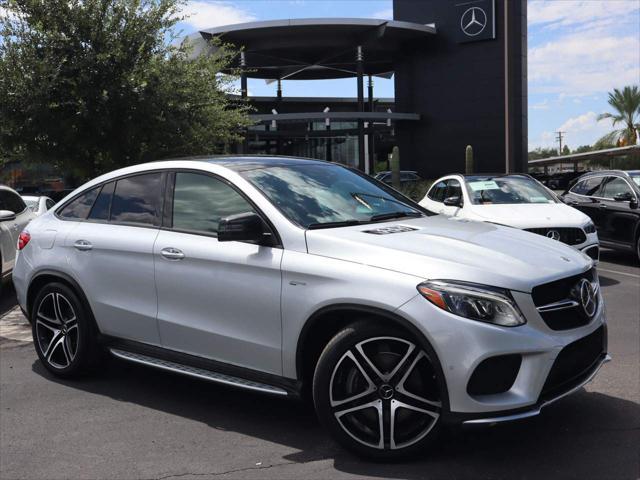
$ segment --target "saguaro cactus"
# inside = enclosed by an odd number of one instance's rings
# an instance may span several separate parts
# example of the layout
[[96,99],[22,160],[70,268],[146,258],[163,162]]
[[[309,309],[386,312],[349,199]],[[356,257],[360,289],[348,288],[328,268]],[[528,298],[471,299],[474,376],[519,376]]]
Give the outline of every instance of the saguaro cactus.
[[400,188],[400,160],[399,147],[394,146],[392,150],[391,163],[391,174],[392,184],[393,188],[398,189]]
[[473,171],[474,167],[473,152],[473,148],[471,145],[467,145],[465,151],[465,172],[466,174],[470,174],[474,173]]

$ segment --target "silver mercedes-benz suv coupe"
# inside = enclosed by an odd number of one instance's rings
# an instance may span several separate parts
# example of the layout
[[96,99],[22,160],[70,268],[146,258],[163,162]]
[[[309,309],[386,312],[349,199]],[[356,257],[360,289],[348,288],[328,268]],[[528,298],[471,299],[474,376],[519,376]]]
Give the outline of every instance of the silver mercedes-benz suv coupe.
[[347,167],[319,161],[274,157],[216,158],[157,162],[125,168],[89,181],[32,223],[21,233],[20,250],[13,276],[20,306],[32,323],[35,347],[41,362],[55,375],[70,376],[90,371],[106,351],[120,359],[266,394],[296,397],[310,395],[320,420],[340,443],[363,456],[393,459],[424,450],[445,423],[494,423],[536,415],[545,406],[588,382],[608,358],[604,306],[592,260],[582,253],[553,240],[513,228],[427,214],[423,208],[387,186]]

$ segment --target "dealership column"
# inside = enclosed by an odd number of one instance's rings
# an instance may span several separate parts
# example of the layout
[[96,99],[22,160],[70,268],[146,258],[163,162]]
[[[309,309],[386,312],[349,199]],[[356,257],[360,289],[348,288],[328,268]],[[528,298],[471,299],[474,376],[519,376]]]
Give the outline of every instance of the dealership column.
[[[362,46],[358,46],[357,49],[356,61],[357,73],[357,94],[358,112],[364,112],[364,85],[363,81],[364,71],[364,62]],[[365,171],[365,157],[364,134],[364,124],[362,119],[358,119],[358,167],[361,171]]]

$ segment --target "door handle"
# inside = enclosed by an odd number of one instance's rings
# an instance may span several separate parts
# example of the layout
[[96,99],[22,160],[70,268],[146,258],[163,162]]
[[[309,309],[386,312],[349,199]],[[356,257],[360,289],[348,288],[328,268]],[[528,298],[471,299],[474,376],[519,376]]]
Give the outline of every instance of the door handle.
[[166,247],[161,250],[161,255],[165,258],[171,260],[179,260],[184,258],[185,257],[184,253],[180,250],[176,248],[170,247]]
[[77,240],[74,244],[73,246],[78,250],[83,251],[88,251],[92,249],[93,248],[92,244],[88,241],[84,240]]
[[599,204],[599,208],[604,209],[605,209],[607,208],[606,204],[601,204],[603,203]]

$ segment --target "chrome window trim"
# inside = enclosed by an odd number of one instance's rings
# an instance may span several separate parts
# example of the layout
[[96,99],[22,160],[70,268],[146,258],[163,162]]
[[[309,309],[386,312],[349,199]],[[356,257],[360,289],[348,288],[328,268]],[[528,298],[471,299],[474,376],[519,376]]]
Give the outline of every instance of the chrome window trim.
[[[600,175],[594,175],[584,179],[585,180],[592,178],[601,178],[614,177],[619,178],[625,181],[630,188],[630,189],[637,201],[638,201],[638,198],[635,191],[634,192],[633,186],[629,184],[628,180],[624,177],[618,174],[602,174]],[[601,197],[597,196],[587,195],[580,194],[573,192],[573,187],[574,188],[581,182],[576,182],[569,191],[570,194],[586,198],[590,198],[602,200],[611,200],[616,201],[611,197]]]

